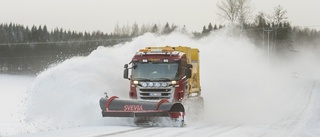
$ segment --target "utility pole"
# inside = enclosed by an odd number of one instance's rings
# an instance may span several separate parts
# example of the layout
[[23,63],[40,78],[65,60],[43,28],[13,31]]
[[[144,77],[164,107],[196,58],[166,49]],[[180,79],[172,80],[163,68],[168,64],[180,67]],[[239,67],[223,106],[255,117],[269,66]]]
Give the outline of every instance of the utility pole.
[[274,30],[270,28],[268,29],[263,30],[266,31],[268,34],[268,41],[267,54],[268,59],[269,61],[270,55],[270,33]]

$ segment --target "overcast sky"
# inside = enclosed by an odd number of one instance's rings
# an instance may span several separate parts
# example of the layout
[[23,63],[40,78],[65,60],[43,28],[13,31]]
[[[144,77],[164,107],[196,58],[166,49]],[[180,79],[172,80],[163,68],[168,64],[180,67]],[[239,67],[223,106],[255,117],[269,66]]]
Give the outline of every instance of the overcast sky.
[[[105,32],[112,32],[117,23],[121,26],[127,24],[139,23],[139,25],[144,24],[152,24],[156,23],[165,24],[166,22],[173,23],[180,26],[186,25],[187,30],[192,31],[202,31],[202,27],[210,23],[217,24],[227,23],[218,18],[217,13],[217,8],[216,3],[220,0],[0,0],[1,7],[0,10],[0,23],[15,23],[27,26],[37,25],[46,25],[50,29],[57,28],[55,27],[79,31],[92,31],[99,30]],[[294,26],[315,26],[318,30],[320,27],[320,7],[319,9],[320,0],[251,0],[252,7],[255,15],[260,11],[270,13],[276,5],[281,5],[287,12],[288,19]]]

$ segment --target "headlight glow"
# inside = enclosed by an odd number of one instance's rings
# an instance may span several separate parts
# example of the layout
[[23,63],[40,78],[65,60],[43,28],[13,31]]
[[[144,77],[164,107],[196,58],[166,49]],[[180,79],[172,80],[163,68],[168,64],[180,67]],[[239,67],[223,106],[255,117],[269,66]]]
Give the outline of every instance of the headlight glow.
[[161,85],[163,87],[167,87],[168,86],[167,82],[162,82]]
[[148,82],[148,87],[153,87],[154,84],[152,82]]
[[[154,87],[158,88],[161,87],[165,87],[169,86],[170,83],[168,82],[139,82],[139,84],[143,87]],[[171,83],[171,84],[174,83],[176,84],[176,81],[172,82]]]
[[147,83],[146,82],[142,82],[140,83],[142,87],[147,87]]
[[159,82],[155,82],[154,85],[156,87],[160,87],[161,85]]

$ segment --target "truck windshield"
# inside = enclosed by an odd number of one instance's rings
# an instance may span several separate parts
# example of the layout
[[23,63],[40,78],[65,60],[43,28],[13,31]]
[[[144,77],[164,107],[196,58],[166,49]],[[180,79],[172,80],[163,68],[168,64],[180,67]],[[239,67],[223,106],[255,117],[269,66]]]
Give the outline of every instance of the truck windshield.
[[134,62],[133,64],[135,65],[134,69],[132,71],[132,79],[135,80],[146,80],[144,81],[153,80],[174,80],[178,79],[179,75],[178,70],[178,63],[176,62],[165,63],[163,62],[159,63],[149,62],[148,63]]

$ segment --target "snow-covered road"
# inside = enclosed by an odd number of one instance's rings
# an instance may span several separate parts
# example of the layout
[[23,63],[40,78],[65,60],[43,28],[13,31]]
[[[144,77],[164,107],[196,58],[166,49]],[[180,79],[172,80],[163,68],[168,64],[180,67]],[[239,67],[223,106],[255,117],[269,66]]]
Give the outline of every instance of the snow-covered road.
[[[300,100],[297,100],[298,104],[294,110],[284,117],[275,122],[271,123],[240,124],[234,125],[230,124],[222,125],[213,123],[199,122],[194,122],[189,124],[185,127],[138,127],[126,125],[111,126],[113,125],[86,126],[51,129],[48,131],[39,131],[35,133],[26,133],[20,134],[19,131],[24,132],[18,128],[22,128],[19,121],[14,113],[18,111],[18,108],[13,106],[14,103],[10,105],[13,96],[8,99],[2,98],[1,112],[2,112],[0,124],[1,136],[17,133],[19,134],[14,136],[21,137],[19,136],[28,137],[69,137],[73,136],[82,137],[89,137],[128,136],[133,136],[146,137],[153,136],[157,137],[168,136],[195,136],[212,137],[212,136],[227,137],[300,137],[304,136],[309,137],[317,137],[320,133],[320,104],[319,100],[320,96],[320,82],[310,81],[309,82],[305,82],[301,88]],[[18,82],[17,87],[11,89],[11,91],[17,91],[13,89],[23,90],[29,82],[35,79],[31,77],[11,76],[1,76],[2,81],[0,82],[7,81],[7,87]],[[1,98],[8,94],[1,92]],[[2,110],[8,110],[12,113],[6,113]],[[15,96],[20,94],[16,92]],[[11,106],[11,110],[7,108]],[[121,118],[120,121],[124,121]]]

